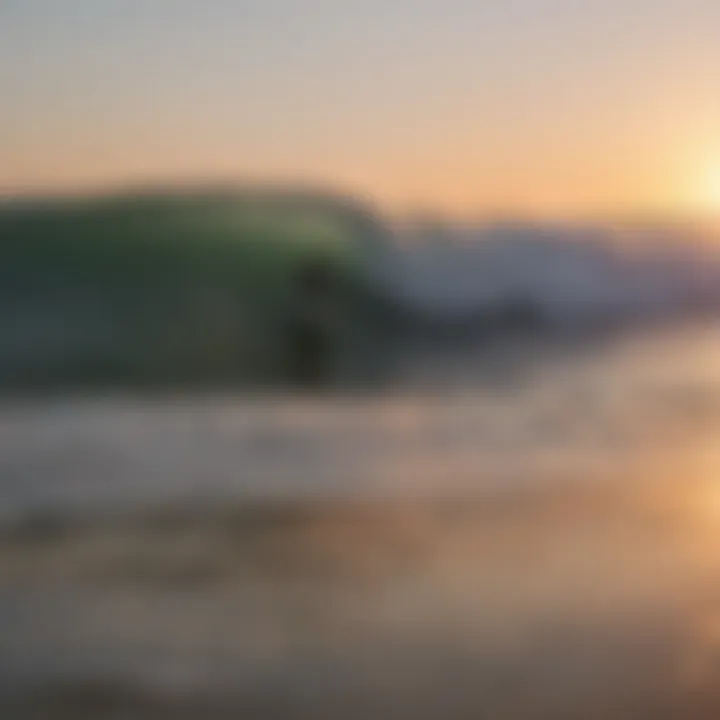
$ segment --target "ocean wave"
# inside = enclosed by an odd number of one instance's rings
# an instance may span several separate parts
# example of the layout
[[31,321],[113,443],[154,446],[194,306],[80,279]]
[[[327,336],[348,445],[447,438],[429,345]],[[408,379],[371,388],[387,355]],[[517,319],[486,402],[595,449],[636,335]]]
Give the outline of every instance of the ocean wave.
[[429,228],[404,228],[398,231],[390,250],[375,265],[376,280],[386,294],[409,311],[445,322],[475,315],[477,320],[503,316],[509,319],[579,325],[589,321],[640,318],[720,307],[720,257],[712,230],[695,226],[655,227],[596,226],[592,227],[507,224],[476,226],[449,226]]

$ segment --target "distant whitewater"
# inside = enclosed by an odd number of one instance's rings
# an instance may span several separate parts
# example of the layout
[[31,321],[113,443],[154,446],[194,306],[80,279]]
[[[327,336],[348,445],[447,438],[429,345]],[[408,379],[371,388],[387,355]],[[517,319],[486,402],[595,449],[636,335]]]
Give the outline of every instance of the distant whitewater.
[[704,311],[720,306],[720,256],[715,236],[710,230],[694,227],[548,226],[505,223],[480,226],[404,227],[396,231],[387,254],[373,266],[377,281],[389,296],[409,310],[442,323],[464,318],[486,319],[512,313],[548,323],[576,326],[590,322],[621,321]]

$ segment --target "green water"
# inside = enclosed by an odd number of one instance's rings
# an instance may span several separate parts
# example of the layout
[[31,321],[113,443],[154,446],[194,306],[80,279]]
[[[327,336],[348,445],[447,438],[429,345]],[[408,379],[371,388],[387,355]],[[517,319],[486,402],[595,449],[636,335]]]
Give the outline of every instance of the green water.
[[[333,268],[344,290],[342,301],[350,314],[362,283],[369,222],[363,210],[339,202],[237,196],[133,196],[54,202],[0,211],[0,328],[6,337],[6,352],[0,352],[0,372],[6,385],[169,383],[259,383],[276,381],[283,362],[286,320],[291,312],[296,280],[303,266],[318,260]],[[353,325],[349,316],[342,326]]]

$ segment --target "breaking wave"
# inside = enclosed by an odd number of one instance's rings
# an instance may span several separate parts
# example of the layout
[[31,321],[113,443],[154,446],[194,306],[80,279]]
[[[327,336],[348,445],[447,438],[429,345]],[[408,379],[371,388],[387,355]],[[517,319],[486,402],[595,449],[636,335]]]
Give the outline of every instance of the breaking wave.
[[720,255],[713,230],[696,226],[650,227],[597,226],[593,227],[524,225],[509,223],[474,227],[446,226],[402,228],[397,232],[389,254],[377,266],[378,278],[386,293],[410,310],[446,321],[466,315],[511,312],[518,316],[557,323],[582,324],[589,321],[637,319],[710,309],[720,306]]

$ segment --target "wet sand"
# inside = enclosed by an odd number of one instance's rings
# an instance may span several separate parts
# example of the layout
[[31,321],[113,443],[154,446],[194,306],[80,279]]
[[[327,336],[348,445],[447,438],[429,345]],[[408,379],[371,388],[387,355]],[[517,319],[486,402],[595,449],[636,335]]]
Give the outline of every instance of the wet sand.
[[712,482],[653,478],[651,482],[628,481],[500,497],[373,503],[256,504],[188,516],[180,512],[66,526],[28,522],[4,530],[0,539],[0,597],[3,718],[117,717],[400,718],[714,718],[720,713],[720,502],[714,507]]

